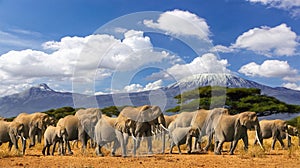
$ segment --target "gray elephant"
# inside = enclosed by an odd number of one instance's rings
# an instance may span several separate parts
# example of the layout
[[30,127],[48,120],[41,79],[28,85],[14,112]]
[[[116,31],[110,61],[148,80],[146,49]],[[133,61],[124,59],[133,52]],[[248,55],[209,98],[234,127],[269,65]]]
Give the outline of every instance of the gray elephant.
[[100,118],[101,118],[102,114],[101,110],[97,108],[90,108],[86,109],[82,109],[78,110],[75,114],[75,116],[77,116],[85,132],[88,136],[82,136],[83,140],[81,141],[84,142],[82,148],[84,149],[86,148],[88,139],[92,140],[91,141],[92,147],[93,147],[94,136],[94,132],[95,126]]
[[82,126],[80,121],[79,120],[77,116],[71,115],[69,115],[62,118],[58,121],[57,126],[63,127],[66,128],[66,129],[68,136],[66,144],[67,146],[68,152],[69,154],[73,154],[72,149],[71,151],[70,142],[68,141],[79,140],[81,141],[83,145],[86,144],[87,136],[88,136],[84,130],[83,126]]
[[113,147],[111,152],[111,156],[115,156],[115,153],[116,149],[120,147],[120,144],[118,140],[116,131],[119,131],[115,129],[115,124],[117,120],[117,118],[112,118],[105,115],[102,115],[102,118],[98,120],[98,121],[95,127],[95,142],[97,143],[96,154],[99,156],[104,156],[101,150],[102,147],[108,143],[113,142]]
[[178,114],[174,114],[176,115],[167,116],[169,115],[164,115],[164,116],[166,123],[166,128],[168,128],[170,124],[174,121],[175,121],[176,117],[177,119]]
[[172,132],[170,132],[171,141],[170,146],[170,154],[174,153],[173,152],[174,145],[175,146],[177,146],[179,154],[183,154],[181,152],[180,145],[186,144],[187,136],[188,132],[190,131],[191,127],[179,127],[175,128]]
[[4,143],[9,142],[9,152],[11,149],[13,144],[16,150],[18,150],[18,138],[21,137],[22,141],[22,145],[23,147],[22,152],[24,156],[25,152],[25,148],[26,140],[24,137],[24,124],[17,122],[9,122],[0,120],[0,146]]
[[29,148],[35,145],[36,140],[36,136],[37,136],[38,142],[41,143],[41,141],[43,133],[47,127],[48,126],[53,123],[52,122],[51,117],[44,113],[37,112],[35,113],[29,114],[25,113],[21,113],[12,121],[15,121],[24,124],[24,138],[28,139],[29,138],[30,139],[30,143]]
[[[272,142],[271,149],[273,149],[274,151],[275,144],[277,140],[280,142],[282,148],[286,148],[285,147],[283,140],[284,138],[285,140],[288,128],[288,125],[286,121],[277,119],[275,120],[262,120],[259,122],[260,124],[262,134],[262,138],[265,139],[271,138],[272,136]],[[255,140],[254,144],[258,143],[257,142],[257,140]],[[263,143],[263,141],[260,142]]]
[[191,153],[192,147],[192,137],[196,137],[195,144],[196,145],[198,141],[199,145],[200,147],[200,143],[202,136],[208,135],[208,140],[207,144],[203,150],[206,151],[207,151],[211,144],[212,139],[214,131],[212,129],[208,129],[208,123],[209,125],[211,121],[222,115],[229,115],[229,111],[227,109],[223,108],[213,108],[215,109],[208,110],[202,109],[195,111],[194,117],[192,119],[191,124],[191,128],[189,132],[188,133],[187,137],[188,153]]
[[[116,126],[115,128],[118,130],[117,137],[120,143],[123,153],[122,155],[126,155],[126,145],[130,134],[133,138],[134,142],[133,149],[133,155],[136,156],[136,150],[139,146],[141,137],[145,137],[147,140],[148,149],[148,153],[152,153],[152,132],[155,132],[154,129],[163,128],[161,129],[167,130],[165,127],[165,121],[164,116],[159,106],[155,106],[146,105],[135,108],[133,107],[125,107],[120,113],[117,119]],[[164,152],[165,146],[165,136],[163,135],[163,139],[162,152]],[[163,134],[166,132],[163,130]]]
[[262,136],[259,122],[257,116],[255,112],[242,112],[242,113],[234,115],[221,115],[216,121],[212,121],[213,127],[213,129],[215,133],[215,154],[220,155],[221,153],[222,146],[224,142],[232,142],[230,150],[230,153],[232,156],[239,140],[242,139],[244,143],[244,149],[247,150],[248,148],[248,140],[247,129],[251,129],[253,128],[255,129],[258,141],[262,148],[263,148],[261,143],[262,139]]
[[60,147],[60,154],[65,154],[64,146],[64,142],[66,145],[68,135],[66,129],[66,128],[58,126],[56,127],[52,126],[48,126],[44,134],[44,146],[42,150],[43,155],[45,155],[46,148],[47,150],[47,155],[50,155],[50,149],[51,145],[53,145],[53,149],[51,154],[54,155],[55,149],[57,142],[59,143]]

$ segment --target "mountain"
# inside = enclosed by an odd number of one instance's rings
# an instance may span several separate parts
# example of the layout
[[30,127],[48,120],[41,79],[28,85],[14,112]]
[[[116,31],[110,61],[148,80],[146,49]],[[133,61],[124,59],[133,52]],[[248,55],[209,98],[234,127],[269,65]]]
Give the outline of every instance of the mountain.
[[22,112],[32,113],[38,111],[45,111],[53,108],[57,108],[65,106],[70,106],[74,107],[74,103],[78,107],[94,107],[96,106],[101,108],[114,105],[118,106],[129,105],[135,105],[137,106],[151,103],[159,105],[165,110],[176,106],[177,102],[173,97],[185,91],[193,89],[198,87],[210,85],[213,86],[226,86],[232,88],[257,88],[261,89],[261,93],[270,96],[276,97],[276,98],[289,104],[296,104],[300,105],[300,91],[297,91],[281,87],[277,87],[275,88],[264,85],[229,74],[199,74],[197,75],[190,76],[175,83],[169,86],[155,90],[131,93],[122,93],[102,95],[92,96],[67,92],[58,92],[50,88],[45,84],[41,84],[19,93],[2,97],[0,99],[0,116],[7,117],[15,116]]

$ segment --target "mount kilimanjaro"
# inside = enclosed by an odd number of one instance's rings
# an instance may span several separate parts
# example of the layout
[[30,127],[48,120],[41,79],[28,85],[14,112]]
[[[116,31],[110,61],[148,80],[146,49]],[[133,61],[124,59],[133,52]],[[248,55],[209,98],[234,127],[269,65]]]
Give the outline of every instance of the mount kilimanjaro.
[[74,107],[74,103],[73,99],[80,102],[81,107],[94,107],[93,100],[96,100],[97,106],[101,108],[116,105],[118,106],[131,104],[137,106],[147,104],[161,103],[164,99],[164,110],[175,107],[177,105],[174,96],[175,96],[185,91],[199,87],[211,85],[212,86],[223,86],[231,88],[256,88],[260,89],[262,94],[275,97],[280,100],[289,104],[295,104],[300,105],[300,91],[293,90],[281,87],[275,87],[275,88],[264,85],[229,74],[197,74],[199,75],[194,75],[181,80],[169,86],[155,90],[130,93],[121,93],[111,94],[92,96],[67,92],[58,92],[50,88],[45,84],[41,84],[37,86],[16,94],[5,96],[0,98],[0,116],[7,117],[12,117],[17,115],[22,112],[30,113],[40,111],[45,111],[54,108],[59,108],[65,106],[69,106]]

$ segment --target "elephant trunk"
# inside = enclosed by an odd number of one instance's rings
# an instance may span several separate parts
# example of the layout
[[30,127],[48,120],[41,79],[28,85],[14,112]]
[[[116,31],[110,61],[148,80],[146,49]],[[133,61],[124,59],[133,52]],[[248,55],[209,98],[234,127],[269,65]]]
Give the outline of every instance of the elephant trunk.
[[256,136],[254,137],[256,137],[259,144],[262,149],[264,150],[264,148],[262,144],[262,142],[261,144],[263,137],[262,139],[262,134],[260,129],[259,122],[258,125],[255,126],[255,128]]

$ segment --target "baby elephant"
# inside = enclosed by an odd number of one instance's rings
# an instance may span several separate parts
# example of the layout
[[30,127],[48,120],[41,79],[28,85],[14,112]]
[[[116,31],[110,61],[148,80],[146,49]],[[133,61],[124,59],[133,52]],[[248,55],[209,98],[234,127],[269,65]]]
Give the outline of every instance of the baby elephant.
[[64,155],[65,153],[64,146],[63,144],[67,142],[67,137],[68,137],[67,133],[66,128],[58,126],[56,127],[52,126],[48,126],[44,134],[44,146],[42,151],[43,155],[45,155],[45,151],[47,147],[47,155],[50,155],[49,149],[50,151],[50,147],[53,143],[52,155],[54,155],[56,143],[59,142],[60,146],[60,153]]
[[177,146],[179,154],[181,154],[180,144],[181,145],[186,144],[187,135],[189,131],[192,128],[190,127],[179,127],[175,128],[172,132],[170,132],[171,141],[170,148],[170,154],[174,153],[173,152],[174,145],[175,146]]

